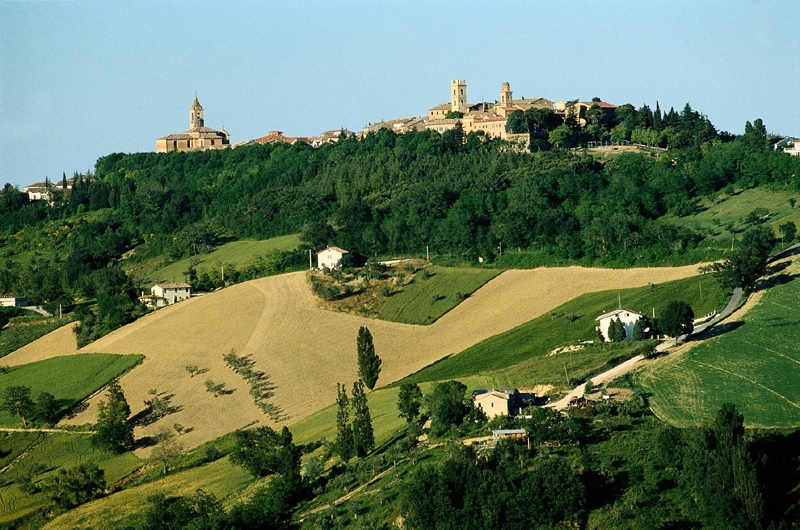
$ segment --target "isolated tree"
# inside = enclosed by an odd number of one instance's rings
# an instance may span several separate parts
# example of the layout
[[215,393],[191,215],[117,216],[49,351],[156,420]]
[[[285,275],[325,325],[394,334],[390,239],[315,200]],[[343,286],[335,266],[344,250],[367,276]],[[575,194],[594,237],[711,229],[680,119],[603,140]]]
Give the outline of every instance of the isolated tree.
[[682,335],[691,333],[693,330],[694,313],[690,306],[686,303],[682,301],[671,301],[666,307],[662,313],[659,322],[660,329],[666,334],[675,338],[675,343],[677,344],[678,337]]
[[166,428],[162,428],[155,436],[157,442],[151,453],[150,459],[162,465],[162,474],[167,475],[169,470],[169,466],[180,454],[183,449],[182,445],[176,441],[174,433]]
[[352,428],[354,447],[357,456],[364,457],[374,448],[375,442],[369,407],[368,406],[367,397],[364,391],[364,383],[360,380],[353,383],[352,397],[350,401],[353,413]]
[[644,339],[644,333],[643,318],[639,318],[634,324],[632,331],[632,335],[631,339],[634,341],[640,341]]
[[345,385],[337,383],[337,435],[335,443],[336,452],[345,463],[353,457],[355,452],[353,431],[349,421],[349,399],[346,393],[346,389]]
[[53,395],[47,392],[41,392],[37,397],[33,412],[37,419],[38,419],[49,425],[55,424],[59,418],[59,408],[58,403]]
[[793,210],[797,201],[796,198],[792,197],[788,199],[788,203],[789,203],[791,209]]
[[239,430],[234,433],[235,439],[235,444],[230,457],[231,462],[243,467],[256,477],[261,477],[273,474],[281,476],[293,476],[299,473],[301,452],[299,448],[294,444],[292,434],[286,426],[279,433],[267,426],[251,429]]
[[199,374],[199,369],[198,365],[195,364],[185,365],[185,370],[190,373],[190,377],[194,377],[198,372]]
[[796,224],[792,221],[788,221],[779,225],[784,245],[785,244],[789,244],[793,242],[796,236],[797,230]]
[[743,235],[740,247],[728,258],[721,263],[716,263],[711,266],[722,288],[730,290],[736,287],[740,287],[746,291],[752,290],[760,277],[766,273],[769,254],[777,242],[771,227],[761,225],[752,228]]
[[108,402],[100,401],[98,405],[98,416],[96,424],[96,433],[93,438],[93,442],[99,446],[120,453],[132,449],[134,444],[133,427],[127,420],[130,413],[130,407],[118,382],[113,382],[108,389]]
[[399,417],[405,418],[408,423],[412,422],[420,415],[420,411],[422,400],[422,393],[420,387],[414,383],[407,382],[401,384],[399,392],[397,405],[400,412]]
[[21,418],[24,427],[27,427],[27,421],[34,409],[34,403],[31,397],[31,391],[30,387],[24,386],[9,386],[3,390],[0,405],[0,409],[7,411]]
[[378,379],[382,362],[375,352],[372,336],[368,328],[361,326],[359,329],[357,338],[358,372],[361,379],[369,390],[374,389]]
[[608,332],[609,337],[610,341],[615,342],[621,342],[626,340],[626,331],[624,325],[619,318],[615,318],[609,323]]

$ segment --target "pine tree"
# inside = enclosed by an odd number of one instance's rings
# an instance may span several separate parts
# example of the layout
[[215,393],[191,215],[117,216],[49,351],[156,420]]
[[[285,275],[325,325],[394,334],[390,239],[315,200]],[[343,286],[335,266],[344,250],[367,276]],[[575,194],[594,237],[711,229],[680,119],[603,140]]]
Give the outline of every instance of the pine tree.
[[354,444],[353,430],[349,422],[349,400],[346,391],[345,385],[337,383],[337,436],[335,444],[336,451],[345,463],[353,457],[355,449]]
[[367,397],[364,391],[364,383],[359,380],[354,383],[352,392],[351,405],[353,412],[352,428],[354,447],[356,454],[360,457],[366,456],[374,447],[375,441],[370,412],[368,406]]
[[366,386],[371,390],[375,388],[381,369],[382,362],[375,352],[372,336],[368,328],[363,326],[359,329],[357,338],[358,370],[359,376]]
[[619,319],[612,319],[609,325],[608,329],[608,333],[610,341],[615,342],[620,342],[626,340],[626,333],[624,325]]

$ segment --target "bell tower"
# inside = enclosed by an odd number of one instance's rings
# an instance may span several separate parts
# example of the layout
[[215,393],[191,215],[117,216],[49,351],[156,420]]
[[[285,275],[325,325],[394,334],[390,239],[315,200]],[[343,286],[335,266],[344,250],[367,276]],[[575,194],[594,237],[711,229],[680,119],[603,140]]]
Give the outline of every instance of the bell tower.
[[504,108],[511,107],[513,103],[512,92],[510,86],[508,82],[503,82],[500,93],[500,106]]
[[465,80],[451,80],[451,111],[466,113],[467,111],[467,99],[466,92],[467,86]]
[[192,107],[190,109],[190,129],[193,129],[197,127],[204,127],[204,113],[203,108],[200,104],[196,94]]

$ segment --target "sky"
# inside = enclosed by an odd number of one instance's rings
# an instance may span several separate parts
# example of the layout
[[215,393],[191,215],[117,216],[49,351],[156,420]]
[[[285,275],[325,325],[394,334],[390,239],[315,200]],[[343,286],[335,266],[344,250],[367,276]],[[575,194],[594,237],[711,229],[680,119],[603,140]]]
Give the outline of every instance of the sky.
[[227,129],[233,142],[254,139],[278,129],[288,136],[313,136],[332,129],[361,130],[368,122],[425,115],[428,108],[449,100],[450,79],[466,79],[468,102],[495,101],[503,82],[509,82],[515,97],[542,97],[555,101],[598,97],[615,104],[681,109],[688,102],[721,130],[742,134],[745,122],[762,118],[769,132],[800,137],[800,108],[797,103],[800,80],[800,2],[772,0],[516,1],[282,1],[14,1],[0,0],[0,182],[23,185],[92,169],[98,158],[110,153],[155,151],[155,138],[189,129],[189,109],[196,93],[205,111],[205,126]]

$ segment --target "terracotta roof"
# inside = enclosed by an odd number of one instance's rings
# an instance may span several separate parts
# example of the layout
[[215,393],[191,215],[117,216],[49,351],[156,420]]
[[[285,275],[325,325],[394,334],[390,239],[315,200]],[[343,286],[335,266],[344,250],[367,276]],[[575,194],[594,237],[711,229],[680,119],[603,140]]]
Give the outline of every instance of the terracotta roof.
[[324,252],[329,250],[333,250],[338,252],[342,254],[348,254],[349,252],[345,250],[338,247],[332,246],[330,246],[318,252],[318,254],[320,254]]
[[184,283],[158,283],[153,286],[154,287],[160,287],[163,289],[169,289],[186,288],[190,288],[192,287],[188,284]]
[[630,310],[622,308],[614,311],[603,314],[597,317],[595,320],[598,321],[603,319],[609,317],[616,315],[620,313],[629,313],[643,317],[644,315],[635,311]]

